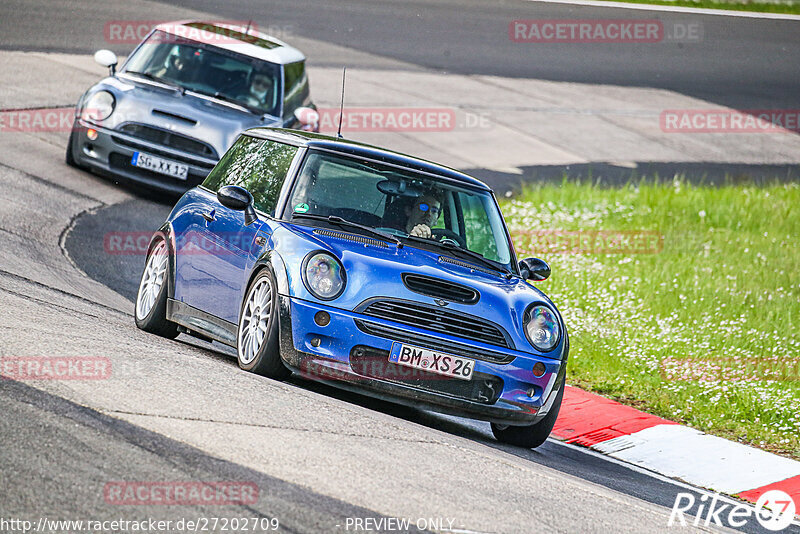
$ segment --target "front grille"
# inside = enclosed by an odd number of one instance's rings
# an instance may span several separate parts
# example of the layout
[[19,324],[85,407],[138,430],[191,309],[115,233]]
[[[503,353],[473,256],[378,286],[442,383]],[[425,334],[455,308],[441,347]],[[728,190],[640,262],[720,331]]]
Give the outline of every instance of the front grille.
[[422,329],[448,334],[453,336],[508,348],[514,348],[507,334],[499,327],[490,322],[480,318],[462,313],[405,300],[372,300],[361,304],[356,310],[366,315],[412,326]]
[[341,232],[324,229],[315,229],[312,233],[335,238],[384,248],[388,248],[388,245],[382,241],[364,236]]
[[484,350],[477,350],[473,347],[451,342],[444,342],[442,338],[413,333],[405,329],[396,328],[356,318],[355,324],[362,332],[394,341],[412,344],[433,350],[489,362],[501,364],[506,364],[515,359],[513,355]]
[[359,345],[353,348],[350,354],[350,368],[359,375],[399,384],[456,398],[463,399],[484,404],[494,404],[503,390],[503,380],[498,377],[478,372],[474,372],[471,380],[467,381],[448,377],[429,372],[395,364],[389,361],[389,352],[368,346]]
[[213,168],[214,164],[203,161],[188,155],[177,155],[170,152],[132,141],[117,135],[112,135],[112,140],[119,145],[124,146],[132,150],[144,152],[166,158],[175,161],[204,168],[207,169],[206,174]]
[[151,143],[166,146],[184,152],[211,159],[218,159],[216,151],[210,146],[203,142],[184,135],[154,127],[138,123],[127,123],[118,128],[119,131]]
[[403,273],[402,278],[404,283],[409,290],[418,293],[436,298],[440,298],[449,301],[467,304],[473,304],[479,301],[480,295],[476,290],[463,285],[432,277],[422,275],[407,273]]
[[131,157],[121,154],[113,152],[109,154],[109,165],[111,169],[120,170],[136,174],[143,177],[158,179],[163,182],[171,182],[177,184],[186,184],[188,189],[203,182],[208,172],[199,172],[195,171],[190,167],[187,179],[183,180],[135,166],[131,165]]

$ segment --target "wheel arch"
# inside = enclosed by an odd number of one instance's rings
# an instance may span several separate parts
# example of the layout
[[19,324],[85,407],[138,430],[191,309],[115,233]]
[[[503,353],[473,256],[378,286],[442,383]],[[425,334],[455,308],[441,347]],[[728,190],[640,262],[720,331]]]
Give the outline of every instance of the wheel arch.
[[169,221],[165,221],[162,225],[151,237],[147,250],[148,256],[159,239],[163,239],[167,243],[169,268],[168,268],[167,291],[168,298],[173,299],[175,294],[175,238],[174,229]]
[[249,287],[253,280],[262,270],[267,268],[271,269],[277,283],[277,291],[278,295],[290,295],[288,270],[285,263],[279,253],[272,248],[262,254],[256,262],[251,272],[245,287]]

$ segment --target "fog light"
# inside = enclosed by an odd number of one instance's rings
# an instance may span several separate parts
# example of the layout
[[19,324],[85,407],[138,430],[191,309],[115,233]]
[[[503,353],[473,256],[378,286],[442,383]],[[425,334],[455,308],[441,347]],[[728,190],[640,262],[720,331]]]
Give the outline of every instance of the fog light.
[[533,373],[535,377],[540,377],[544,375],[546,371],[546,369],[545,365],[541,362],[537,362],[533,367]]
[[86,133],[88,139],[93,141],[97,139],[98,135],[98,132],[94,129],[88,129]]
[[327,326],[330,322],[330,314],[324,311],[319,311],[314,315],[314,320],[317,325],[322,327]]
[[310,342],[313,347],[319,347],[321,343],[321,342],[320,338],[314,337],[316,338],[312,338]]
[[527,394],[530,398],[534,398],[536,395],[536,388],[534,387],[532,387],[528,389]]

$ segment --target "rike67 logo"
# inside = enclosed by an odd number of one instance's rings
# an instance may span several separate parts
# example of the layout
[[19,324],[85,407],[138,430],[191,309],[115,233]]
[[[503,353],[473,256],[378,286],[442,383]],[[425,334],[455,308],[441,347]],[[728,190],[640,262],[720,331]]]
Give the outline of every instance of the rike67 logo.
[[796,503],[790,495],[780,490],[769,490],[760,495],[755,506],[745,505],[714,494],[709,503],[709,495],[702,495],[698,503],[693,494],[685,492],[678,493],[668,521],[668,526],[696,527],[701,526],[707,527],[711,525],[739,528],[745,527],[754,516],[762,528],[771,531],[776,532],[786,529],[792,522],[797,511]]

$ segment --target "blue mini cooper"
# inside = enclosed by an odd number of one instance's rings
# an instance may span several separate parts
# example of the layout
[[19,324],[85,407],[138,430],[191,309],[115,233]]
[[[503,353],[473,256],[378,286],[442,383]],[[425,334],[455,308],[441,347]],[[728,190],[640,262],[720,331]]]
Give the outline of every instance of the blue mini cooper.
[[450,168],[378,148],[308,132],[258,127],[242,134],[201,184],[184,194],[151,242],[135,305],[135,321],[139,328],[171,339],[181,333],[234,346],[242,369],[283,380],[292,373],[402,404],[490,421],[495,435],[502,442],[528,447],[542,445],[552,429],[563,399],[569,343],[563,320],[553,303],[527,281],[542,281],[550,275],[549,265],[536,258],[518,260],[493,192],[484,183]]

